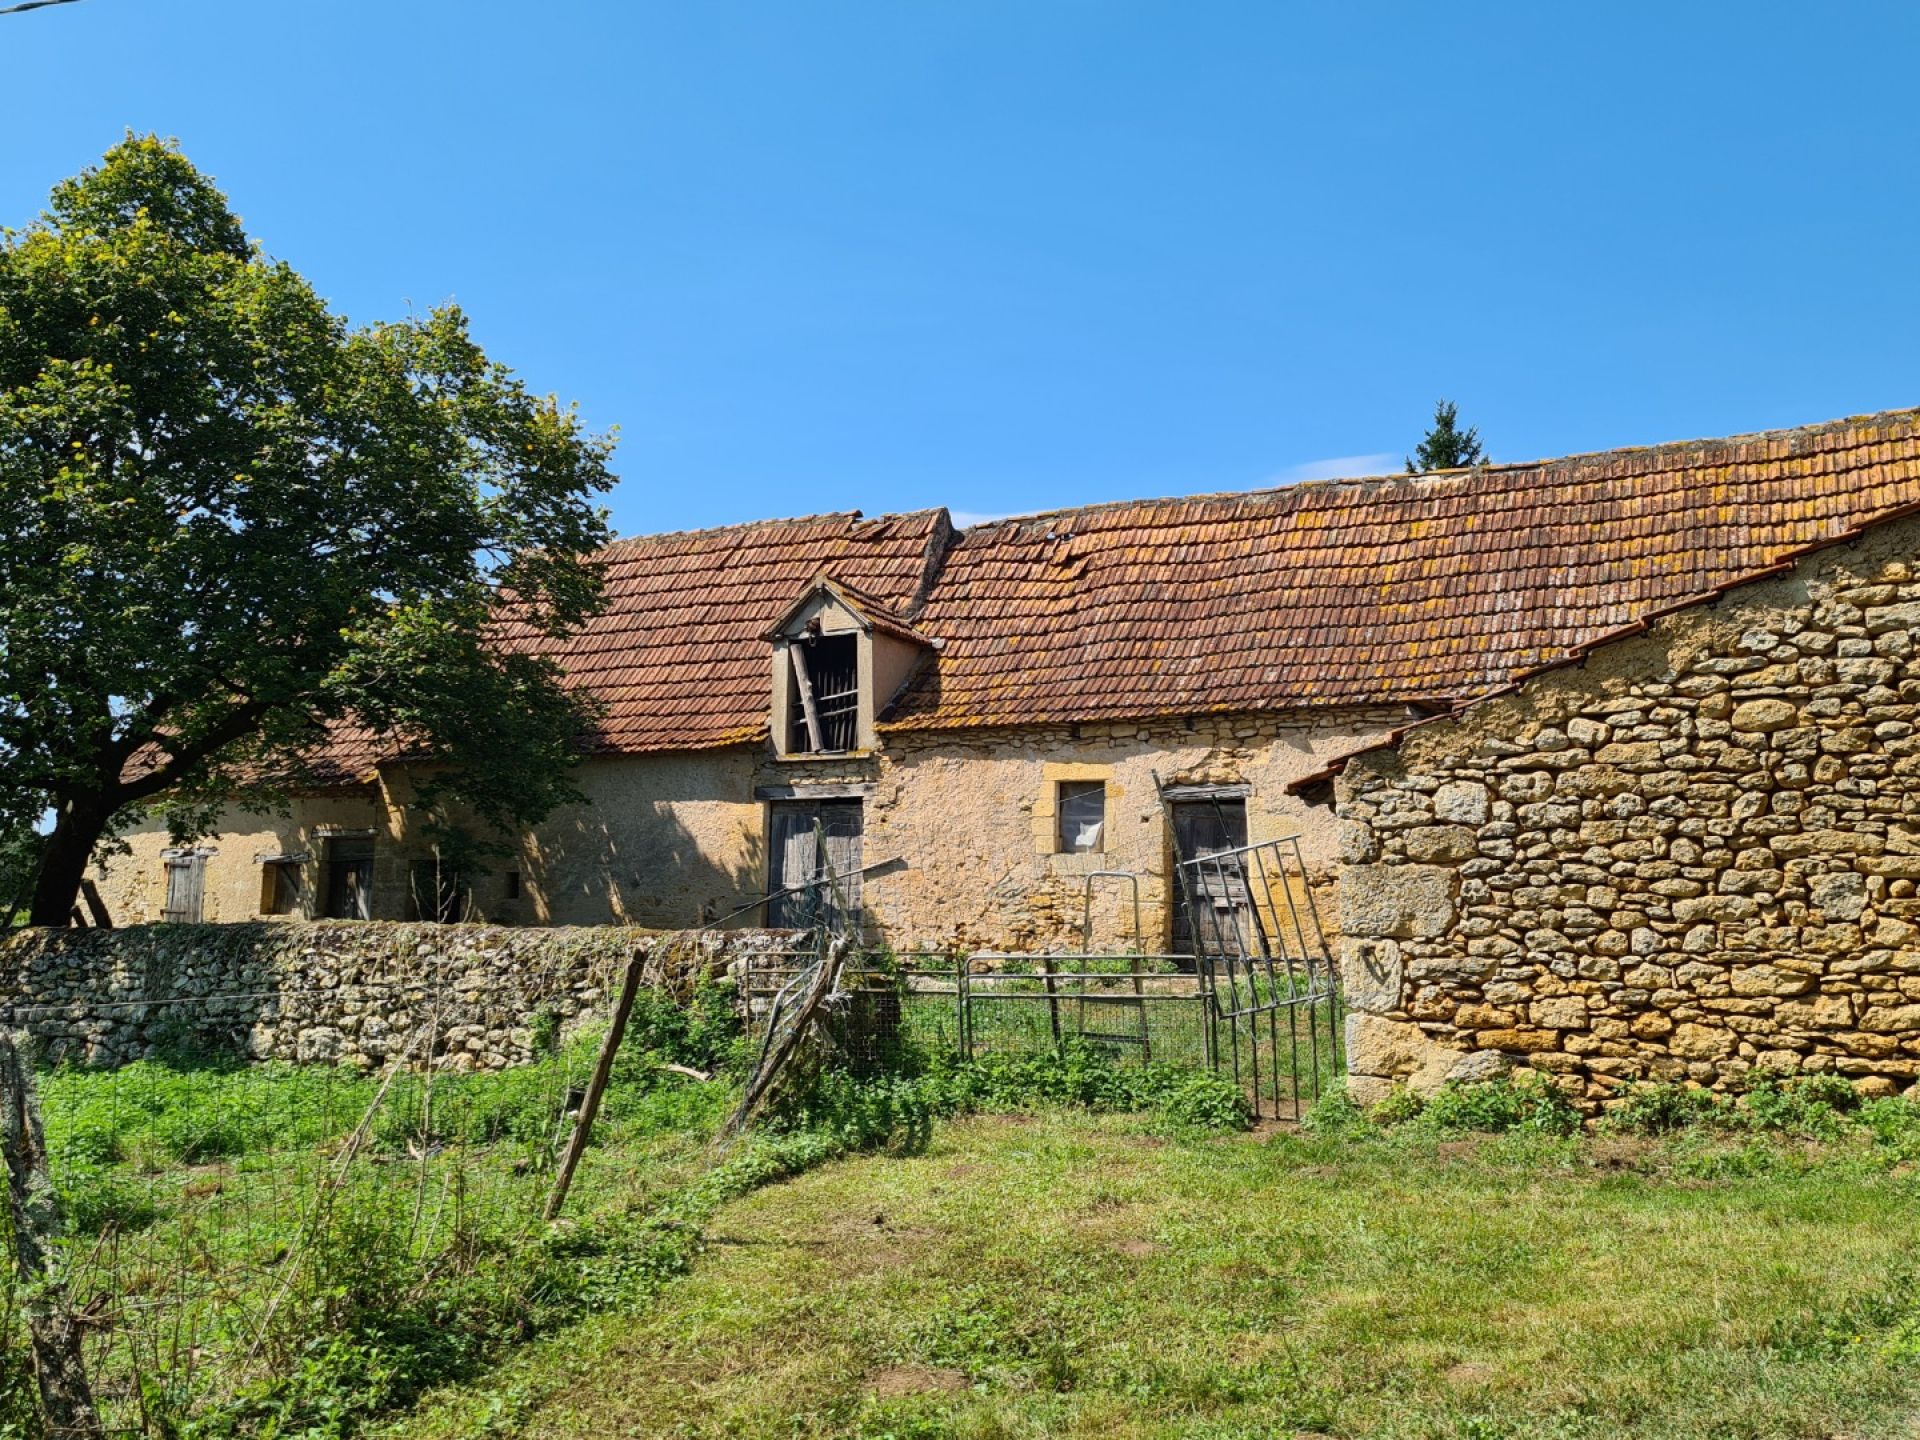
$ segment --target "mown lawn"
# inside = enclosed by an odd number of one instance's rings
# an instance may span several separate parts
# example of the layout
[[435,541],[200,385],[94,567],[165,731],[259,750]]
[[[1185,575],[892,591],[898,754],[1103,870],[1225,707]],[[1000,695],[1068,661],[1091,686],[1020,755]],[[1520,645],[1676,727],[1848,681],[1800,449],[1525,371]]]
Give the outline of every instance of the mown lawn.
[[1164,1138],[1140,1120],[1054,1113],[943,1124],[924,1154],[850,1158],[731,1203],[707,1228],[705,1253],[644,1315],[605,1315],[536,1343],[478,1385],[443,1393],[388,1433],[448,1439],[467,1436],[1252,1437],[1849,1437],[1920,1436],[1920,1338],[1911,1264],[1920,1253],[1920,1178],[1857,1145],[1493,1137],[1445,1142],[1431,1136]]

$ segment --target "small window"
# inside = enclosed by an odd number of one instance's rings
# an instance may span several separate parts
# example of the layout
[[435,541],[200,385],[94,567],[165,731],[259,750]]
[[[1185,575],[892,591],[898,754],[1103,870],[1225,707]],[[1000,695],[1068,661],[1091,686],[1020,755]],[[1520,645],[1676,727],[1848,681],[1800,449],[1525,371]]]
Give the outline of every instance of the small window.
[[1067,781],[1059,783],[1056,797],[1057,831],[1058,853],[1095,853],[1104,851],[1106,784],[1100,781]]
[[261,867],[261,888],[259,913],[267,915],[290,915],[298,912],[301,898],[300,867],[297,862],[282,860],[264,862]]
[[852,634],[810,636],[792,640],[787,647],[793,671],[788,721],[788,753],[840,753],[856,749],[859,727],[858,638]]
[[504,876],[503,894],[505,899],[516,900],[521,897],[521,876],[519,871],[507,871]]

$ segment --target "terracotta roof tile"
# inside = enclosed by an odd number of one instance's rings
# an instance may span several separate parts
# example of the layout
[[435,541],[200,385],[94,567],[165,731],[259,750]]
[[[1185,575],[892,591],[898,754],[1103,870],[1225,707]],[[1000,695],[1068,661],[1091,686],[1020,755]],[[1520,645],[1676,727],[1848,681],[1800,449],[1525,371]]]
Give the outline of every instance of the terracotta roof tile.
[[608,607],[579,633],[560,644],[510,632],[507,643],[535,644],[563,665],[569,684],[592,689],[607,707],[597,748],[624,751],[706,748],[757,739],[768,727],[770,654],[763,634],[808,583],[823,573],[869,602],[886,623],[907,627],[905,616],[925,593],[929,572],[951,532],[944,509],[864,519],[854,512],[635,538],[606,549]]
[[[1902,411],[1795,430],[1421,476],[1303,484],[1271,491],[1108,504],[1002,521],[953,535],[944,510],[863,519],[854,512],[638,538],[608,548],[609,610],[559,646],[522,633],[508,642],[540,645],[608,707],[599,748],[622,751],[697,749],[756,740],[766,732],[769,704],[768,629],[812,580],[829,575],[882,628],[943,644],[882,728],[900,730],[1105,720],[1199,712],[1452,701],[1484,693],[1652,610],[1745,575],[1920,495],[1920,412]],[[346,728],[312,763],[336,784],[362,780],[383,755],[378,736]]]
[[1782,553],[1766,565],[1719,582],[1706,589],[1651,607],[1628,623],[1584,640],[1548,661],[1513,672],[1505,683],[1459,700],[1438,713],[1422,717],[1334,758],[1322,767],[1287,784],[1288,792],[1302,795],[1332,782],[1359,756],[1396,748],[1415,730],[1452,720],[1484,703],[1516,692],[1535,678],[1581,664],[1602,648],[1648,633],[1657,620],[1701,606],[1713,604],[1741,588],[1793,573],[1802,561],[1839,545],[1858,543],[1872,527],[1920,515],[1919,499],[1906,501],[1811,542]]
[[1640,611],[1738,576],[1917,496],[1920,412],[1902,411],[1797,430],[1394,479],[1309,483],[1263,492],[1100,505],[976,526],[957,538],[916,627],[945,641],[941,657],[906,694],[886,728],[893,730],[1096,720],[1199,712],[1391,703],[1471,696],[1627,622]]

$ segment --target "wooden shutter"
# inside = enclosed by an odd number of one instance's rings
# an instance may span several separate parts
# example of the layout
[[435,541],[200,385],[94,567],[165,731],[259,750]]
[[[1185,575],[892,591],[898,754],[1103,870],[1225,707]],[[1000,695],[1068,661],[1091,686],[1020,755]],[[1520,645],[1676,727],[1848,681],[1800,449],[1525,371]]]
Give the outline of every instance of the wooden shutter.
[[794,802],[781,802],[771,805],[769,851],[773,863],[769,883],[768,925],[772,928],[793,928],[806,923],[807,895],[781,893],[813,881],[815,868],[814,805]]
[[172,923],[197,923],[202,919],[204,886],[205,856],[197,852],[172,854],[165,857],[166,894],[161,913],[161,920]]

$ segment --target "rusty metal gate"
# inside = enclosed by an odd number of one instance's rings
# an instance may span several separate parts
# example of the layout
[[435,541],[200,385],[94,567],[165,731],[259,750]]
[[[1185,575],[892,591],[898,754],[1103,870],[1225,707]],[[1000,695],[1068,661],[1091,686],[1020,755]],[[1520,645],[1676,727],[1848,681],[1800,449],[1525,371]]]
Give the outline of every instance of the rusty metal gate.
[[1260,1116],[1292,1120],[1315,1102],[1342,1065],[1337,977],[1296,836],[1278,840],[1225,846],[1177,861],[1180,891],[1199,989],[1206,998],[1208,1060],[1216,1072],[1231,1074]]

